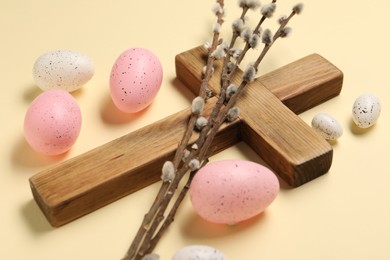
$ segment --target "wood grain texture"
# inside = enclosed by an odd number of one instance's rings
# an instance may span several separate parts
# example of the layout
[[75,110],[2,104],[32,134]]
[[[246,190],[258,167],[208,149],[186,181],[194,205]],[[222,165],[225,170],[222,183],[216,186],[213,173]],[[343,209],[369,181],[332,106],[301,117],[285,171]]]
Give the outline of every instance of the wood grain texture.
[[[35,199],[52,226],[60,226],[153,183],[160,180],[161,167],[166,160],[171,160],[184,132],[190,109],[186,109],[157,122],[133,132],[64,162],[50,169],[40,172],[29,179],[33,195]],[[240,141],[238,123],[222,126],[212,145],[214,154]],[[205,108],[205,116],[209,113],[216,99],[212,97]],[[195,134],[191,140],[191,144],[197,139]]]
[[[333,152],[331,146],[298,117],[293,113],[300,113],[333,97],[338,95],[341,91],[343,79],[343,73],[327,60],[317,54],[312,54],[260,77],[250,86],[246,90],[237,102],[237,106],[241,109],[241,136],[271,167],[283,180],[293,187],[297,187],[327,172],[331,166]],[[188,86],[194,93],[198,92],[201,79],[200,73],[206,56],[203,46],[176,56],[176,67],[178,78]],[[209,84],[209,88],[218,95],[220,78],[221,64],[217,63],[215,67],[216,72]],[[239,85],[242,73],[238,72],[232,81]]]
[[[242,112],[239,120],[222,126],[212,145],[212,152],[216,153],[241,140],[248,142],[251,147],[263,157],[286,182],[293,186],[297,186],[327,172],[331,164],[332,152],[330,145],[316,134],[288,108],[280,102],[292,107],[293,111],[301,111],[337,95],[341,91],[342,73],[319,55],[312,55],[261,77],[248,90],[238,102]],[[52,226],[60,226],[159,180],[162,165],[164,161],[171,159],[183,134],[188,116],[190,112],[186,109],[157,122],[108,143],[35,175],[30,178],[30,185],[35,199]],[[177,75],[195,94],[199,85],[204,54],[201,48],[196,48],[176,56]],[[218,77],[214,77],[210,86],[217,95]],[[212,98],[207,102],[206,111],[210,110],[217,98]],[[316,92],[312,99],[308,92]]]
[[[261,76],[256,80],[268,89],[291,110],[296,113],[301,113],[336,96],[341,92],[343,81],[343,72],[327,60],[318,54],[311,54],[307,56]],[[201,72],[207,57],[203,47],[200,46],[176,56],[176,65],[177,77],[196,95],[199,91],[201,79]],[[222,67],[220,63],[216,63],[215,72],[209,84],[209,87],[217,96],[219,92],[220,72]],[[237,72],[232,82],[238,84],[242,74],[241,70]]]
[[331,166],[333,150],[329,143],[290,110],[276,97],[267,89],[263,85],[259,85],[254,88],[247,88],[245,99],[241,99],[236,103],[241,109],[241,135],[244,141],[255,150],[270,167],[286,182],[291,186],[296,187],[301,185],[327,172]]

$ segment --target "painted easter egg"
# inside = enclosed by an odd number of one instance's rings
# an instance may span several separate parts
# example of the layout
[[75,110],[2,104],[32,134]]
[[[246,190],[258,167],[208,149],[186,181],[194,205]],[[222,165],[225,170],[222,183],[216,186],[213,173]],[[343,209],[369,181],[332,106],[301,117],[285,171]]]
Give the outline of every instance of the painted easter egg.
[[240,160],[225,160],[211,163],[200,169],[194,177],[189,190],[192,204],[196,212],[203,218],[213,223],[234,224],[248,219],[257,215],[266,209],[276,197],[279,191],[279,183],[277,178],[273,172],[267,168],[259,164],[250,161]]
[[128,113],[135,113],[141,111],[150,105],[156,96],[160,88],[162,82],[163,74],[162,66],[158,58],[151,51],[141,48],[132,48],[122,53],[117,59],[112,67],[110,79],[110,92],[113,102],[119,110]]
[[54,89],[61,89],[70,92],[77,90],[87,83],[92,77],[94,73],[94,66],[90,58],[80,53],[68,50],[57,50],[48,52],[40,56],[36,61],[33,68],[33,77],[37,86],[43,90]]
[[82,119],[80,109],[75,99],[67,92],[63,90],[47,90],[34,99],[26,113],[24,121],[24,132],[25,138],[29,145],[37,152],[47,155],[59,155],[69,150],[78,138],[80,132]]
[[325,113],[319,113],[313,117],[311,124],[312,128],[316,130],[324,139],[329,140],[335,140],[342,136],[343,132],[343,128],[342,127],[336,119],[330,115]]
[[366,128],[370,127],[376,123],[380,115],[381,111],[381,104],[379,98],[372,94],[363,94],[356,99],[353,105],[352,112],[352,116],[353,120],[358,127],[362,128]]
[[190,245],[192,246],[187,246],[182,248],[176,252],[172,259],[173,260],[193,260],[197,259],[212,260],[226,260],[226,258],[222,252],[212,247],[203,245]]

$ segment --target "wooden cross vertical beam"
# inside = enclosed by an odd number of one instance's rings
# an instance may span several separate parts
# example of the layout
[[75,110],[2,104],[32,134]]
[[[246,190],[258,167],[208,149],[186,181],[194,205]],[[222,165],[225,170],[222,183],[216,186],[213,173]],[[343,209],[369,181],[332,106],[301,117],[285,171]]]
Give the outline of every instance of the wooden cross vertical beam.
[[[313,54],[267,74],[258,79],[256,86],[249,86],[244,94],[245,98],[240,98],[236,104],[240,108],[241,138],[259,154],[289,185],[296,187],[313,179],[328,171],[332,161],[332,150],[329,144],[321,138],[309,127],[293,113],[300,113],[329,99],[338,95],[341,90],[343,79],[343,73],[318,54]],[[177,76],[194,94],[198,93],[201,82],[201,72],[207,57],[201,46],[177,56],[176,60]],[[219,95],[221,64],[215,64],[215,76],[210,82],[209,87],[215,95]],[[242,72],[238,72],[232,80],[236,85],[240,83]]]
[[[212,145],[214,154],[242,140],[246,142],[288,183],[293,186],[298,186],[327,172],[332,163],[332,147],[293,113],[303,111],[339,94],[341,89],[343,76],[340,70],[318,55],[311,55],[265,75],[256,80],[239,99],[238,104],[242,112],[240,118],[233,123],[225,124],[221,127]],[[171,160],[184,132],[190,109],[186,109],[145,127],[39,173],[30,178],[30,185],[35,199],[52,226],[60,226],[159,180],[163,161]],[[177,77],[196,93],[202,67],[204,53],[201,47],[177,55],[176,60]],[[205,113],[209,113],[218,98],[214,97],[208,100]],[[217,86],[218,77],[213,77],[210,86],[218,96]],[[197,140],[195,135],[190,142]]]

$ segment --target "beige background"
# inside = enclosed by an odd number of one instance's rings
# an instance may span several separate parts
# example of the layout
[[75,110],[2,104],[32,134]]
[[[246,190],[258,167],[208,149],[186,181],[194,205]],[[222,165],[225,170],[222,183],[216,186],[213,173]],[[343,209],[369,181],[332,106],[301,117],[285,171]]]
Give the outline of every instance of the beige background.
[[[126,250],[134,233],[153,198],[158,185],[151,186],[58,229],[51,228],[32,198],[28,183],[29,177],[43,169],[93,148],[182,109],[188,105],[192,97],[175,78],[174,58],[176,54],[201,44],[210,39],[210,32],[214,17],[210,11],[213,1],[172,0],[168,1],[85,1],[79,0],[57,1],[44,1],[0,0],[0,30],[1,34],[0,53],[1,104],[0,179],[0,259],[95,259],[120,259]],[[274,203],[260,216],[250,221],[231,227],[208,224],[196,216],[187,200],[181,209],[175,222],[155,251],[168,260],[178,248],[191,244],[206,244],[221,249],[229,259],[389,259],[390,226],[389,191],[390,173],[387,167],[390,127],[388,106],[390,102],[389,79],[389,55],[388,16],[390,9],[390,2],[386,0],[366,1],[306,1],[304,13],[292,21],[293,34],[290,38],[277,42],[263,63],[262,73],[273,69],[314,52],[319,53],[331,61],[345,73],[344,87],[340,96],[301,115],[308,124],[317,112],[327,112],[337,118],[344,128],[344,135],[334,146],[334,162],[329,173],[297,189],[282,189]],[[38,155],[29,148],[24,140],[22,128],[24,115],[30,103],[40,92],[33,82],[31,72],[34,61],[40,54],[55,49],[68,49],[85,53],[95,62],[96,70],[93,79],[80,91],[74,94],[83,112],[83,128],[78,140],[70,152],[58,158],[48,158]],[[125,115],[117,111],[111,103],[108,90],[108,80],[111,67],[117,56],[129,47],[142,47],[150,49],[158,55],[164,67],[164,80],[158,96],[148,109],[138,115]],[[351,107],[356,97],[365,92],[375,93],[382,100],[382,114],[376,126],[367,131],[358,131],[351,123]],[[245,144],[239,144],[212,159],[244,158],[256,161],[261,161]],[[238,15],[236,0],[226,0],[228,15],[224,30],[229,31],[229,22]],[[295,1],[286,0],[279,3],[276,17],[288,13]],[[269,27],[274,28],[274,19]]]

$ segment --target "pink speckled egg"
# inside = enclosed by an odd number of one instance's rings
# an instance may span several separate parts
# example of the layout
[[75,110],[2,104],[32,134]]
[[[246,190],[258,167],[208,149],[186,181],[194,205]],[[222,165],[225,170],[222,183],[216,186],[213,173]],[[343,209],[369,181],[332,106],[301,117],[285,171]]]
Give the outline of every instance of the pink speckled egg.
[[117,108],[122,111],[128,113],[135,113],[140,111],[150,105],[157,94],[160,88],[162,82],[163,74],[162,66],[158,58],[151,51],[141,48],[132,48],[122,53],[115,62],[112,68],[110,79],[110,91],[112,99]]
[[277,178],[273,172],[267,168],[259,164],[250,161],[240,160],[226,160],[212,163],[205,166],[198,171],[193,180],[189,191],[192,204],[196,212],[203,218],[213,223],[228,224],[234,224],[248,219],[257,215],[266,209],[276,197],[279,191],[279,183]]
[[71,94],[63,90],[47,90],[34,99],[27,111],[24,122],[24,132],[26,140],[32,148],[36,151],[46,155],[59,155],[69,150],[78,138],[80,132],[82,119],[80,109],[76,101]]

